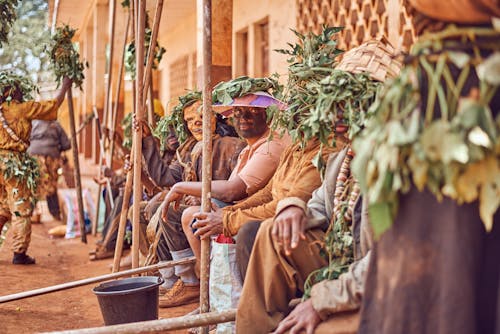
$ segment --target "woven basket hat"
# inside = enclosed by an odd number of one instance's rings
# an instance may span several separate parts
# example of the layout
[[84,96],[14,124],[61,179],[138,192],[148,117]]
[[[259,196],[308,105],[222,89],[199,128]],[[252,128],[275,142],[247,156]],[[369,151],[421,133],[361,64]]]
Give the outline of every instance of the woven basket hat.
[[385,37],[380,39],[368,41],[357,47],[345,52],[341,61],[336,69],[356,74],[361,73],[367,73],[371,79],[383,82],[387,79],[393,78],[399,74],[402,66],[402,62],[399,58],[398,54],[394,48]]

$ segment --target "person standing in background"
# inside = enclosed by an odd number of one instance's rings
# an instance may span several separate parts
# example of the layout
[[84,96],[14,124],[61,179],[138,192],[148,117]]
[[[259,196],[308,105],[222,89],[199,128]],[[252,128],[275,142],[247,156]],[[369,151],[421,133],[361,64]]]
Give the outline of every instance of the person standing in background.
[[[59,202],[57,191],[58,171],[62,166],[62,158],[61,153],[72,148],[69,139],[65,131],[57,120],[48,121],[42,120],[33,120],[28,153],[37,160],[40,168],[40,177],[37,192],[37,196],[39,200],[45,198],[51,215],[56,220],[61,220]],[[39,221],[39,215],[34,214],[31,222],[35,224],[37,217]]]

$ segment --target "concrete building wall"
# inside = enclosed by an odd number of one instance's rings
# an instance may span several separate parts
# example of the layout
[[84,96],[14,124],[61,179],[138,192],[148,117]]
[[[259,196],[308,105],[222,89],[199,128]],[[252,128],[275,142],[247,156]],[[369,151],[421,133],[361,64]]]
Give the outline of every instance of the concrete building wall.
[[[171,89],[170,82],[170,66],[183,57],[188,56],[190,65],[194,62],[194,66],[196,61],[194,56],[196,52],[196,14],[194,11],[190,16],[186,17],[174,30],[168,31],[160,31],[158,40],[160,44],[167,49],[160,64],[158,71],[159,98],[165,108],[169,110],[175,105],[175,101],[170,101],[171,98],[170,93]],[[189,72],[185,74],[188,78],[188,83],[189,87],[184,87],[181,89],[192,88],[196,78],[192,78],[193,74]],[[168,12],[161,18],[168,21]],[[188,66],[189,70],[192,66]]]
[[[268,20],[269,30],[269,73],[277,72],[281,75],[286,75],[287,69],[286,56],[273,51],[275,49],[282,49],[287,47],[286,42],[295,42],[296,38],[290,28],[296,29],[296,0],[254,0],[250,1],[242,0],[234,0],[233,5],[233,77],[236,77],[236,67],[238,54],[237,50],[236,35],[243,30],[248,30],[248,38],[249,50],[255,50],[258,46],[255,45],[256,35],[256,25],[263,20]],[[249,66],[247,75],[254,76],[256,71],[255,66],[255,55],[250,51],[248,60]]]

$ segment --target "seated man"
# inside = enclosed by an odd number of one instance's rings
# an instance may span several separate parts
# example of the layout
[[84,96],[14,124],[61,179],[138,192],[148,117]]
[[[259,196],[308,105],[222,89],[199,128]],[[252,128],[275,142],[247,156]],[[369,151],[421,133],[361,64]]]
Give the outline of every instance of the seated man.
[[[277,333],[293,332],[298,333],[304,330],[308,333],[333,333],[332,323],[319,324],[338,312],[359,310],[372,242],[372,238],[365,207],[362,203],[359,184],[351,171],[351,164],[354,154],[349,146],[332,155],[328,162],[324,181],[308,203],[296,198],[286,198],[279,202],[276,217],[263,222],[258,232],[250,259],[237,313],[236,328],[238,333],[268,333],[273,330]],[[329,85],[318,89],[319,93],[330,92],[332,97],[330,105],[317,103],[318,110],[326,115],[325,119],[338,119],[330,127],[338,135],[349,130],[349,137],[353,137],[364,124],[367,114],[362,114],[375,100],[377,91],[385,77],[398,74],[387,70],[386,65],[380,64],[376,54],[393,59],[392,48],[381,41],[371,41],[347,53],[340,64],[332,73]],[[369,68],[356,64],[352,73],[340,70],[353,59],[351,55],[365,48],[378,51],[372,53],[374,58],[367,63],[374,65]],[[290,300],[302,295],[304,300],[288,316]],[[375,68],[386,74],[381,77],[370,70]],[[348,331],[355,331],[358,324],[354,321]],[[344,86],[338,84],[343,78],[348,83]],[[353,88],[362,82],[365,89]],[[352,107],[339,112],[345,104]],[[344,94],[336,94],[340,89]],[[391,64],[395,69],[397,64]]]
[[[236,166],[228,180],[213,181],[211,187],[211,195],[214,202],[218,207],[222,207],[247,197],[264,187],[275,173],[281,154],[290,143],[289,135],[280,136],[277,132],[271,132],[267,123],[266,108],[272,105],[280,105],[280,102],[268,94],[261,92],[257,92],[234,99],[232,103],[227,106],[215,105],[214,110],[224,110],[225,115],[232,115],[233,123],[240,137],[244,138],[248,145],[240,153]],[[174,185],[164,199],[164,204],[176,203],[186,195],[201,197],[202,182],[179,182]],[[200,211],[200,206],[194,206],[184,211],[183,216],[184,225],[191,224],[193,214]],[[199,257],[199,243],[195,243],[196,237],[189,241],[195,255]],[[231,108],[230,113],[226,112],[227,107]],[[164,218],[167,210],[164,208]],[[185,235],[179,235],[181,239]],[[186,225],[185,229],[190,227]]]
[[[261,92],[255,92],[236,98],[228,106],[216,105],[214,109],[227,111],[229,106],[232,115],[234,124],[239,135],[244,138],[248,145],[239,155],[237,164],[230,177],[226,180],[217,180],[212,182],[211,194],[217,206],[223,206],[248,196],[265,186],[274,173],[278,165],[281,154],[291,141],[287,135],[281,137],[276,133],[272,133],[267,123],[266,108],[274,105],[281,106],[280,102],[267,93]],[[186,236],[179,228],[181,222],[167,220],[168,212],[172,201],[176,207],[184,195],[201,196],[201,182],[180,182],[175,184],[165,198],[163,208],[163,220],[168,223],[162,224],[167,240],[176,240],[176,242],[168,244],[174,259],[180,259],[182,254],[193,254],[189,248],[183,249],[176,248],[179,239],[188,241],[195,255],[199,257],[200,248],[198,240],[190,233],[186,235],[192,238],[186,240]],[[162,298],[159,304],[163,307],[179,305],[186,302],[184,290],[190,289],[182,281],[182,276],[175,287]],[[194,213],[201,211],[199,206],[194,206],[184,210],[182,217],[184,231],[188,229]]]
[[[175,128],[177,136],[182,143],[178,150],[177,159],[167,166],[159,159],[158,148],[147,125],[143,123],[143,155],[148,173],[155,184],[163,188],[172,187],[175,183],[183,181],[196,181],[201,180],[202,168],[202,133],[201,92],[191,92],[179,98],[179,105],[175,107],[173,113],[170,117],[172,126]],[[245,145],[243,141],[230,135],[234,130],[221,119],[214,116],[212,120],[213,137],[212,146],[212,180],[227,180],[236,164],[238,155]],[[186,283],[195,287],[191,292],[191,296],[197,299],[199,282],[191,266],[168,268],[162,270],[162,275],[165,279],[165,288],[171,288],[178,278],[173,273],[184,277]],[[174,222],[180,222],[183,209],[193,205],[199,205],[199,199],[193,195],[184,199],[179,211],[169,207],[167,220]],[[168,245],[175,244],[175,249],[188,249],[187,255],[182,253],[183,258],[193,255],[185,239],[173,239],[164,233]],[[176,260],[176,255],[164,252],[158,256],[160,261]],[[151,219],[160,219],[160,214],[155,214]],[[178,224],[178,230],[182,232],[181,224]],[[164,208],[160,206],[158,210]]]

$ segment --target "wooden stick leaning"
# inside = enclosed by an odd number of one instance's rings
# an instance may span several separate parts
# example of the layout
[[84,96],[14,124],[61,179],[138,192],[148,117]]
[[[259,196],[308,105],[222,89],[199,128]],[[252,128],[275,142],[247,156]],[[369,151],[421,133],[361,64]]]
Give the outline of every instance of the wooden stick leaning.
[[120,272],[93,277],[80,280],[37,289],[4,296],[0,296],[0,304],[8,302],[50,293],[78,287],[94,283],[116,279],[121,277],[130,276],[146,272],[159,270],[157,269],[172,267],[178,265],[191,263],[195,263],[195,257],[190,257],[188,258],[176,261],[163,262],[145,267],[127,270]]
[[116,130],[117,122],[118,114],[117,116],[118,110],[119,101],[123,79],[125,56],[127,45],[127,40],[129,32],[130,26],[130,22],[133,18],[129,10],[123,45],[121,61],[117,81],[117,86],[115,99],[115,103],[113,104],[113,108],[111,118],[112,121],[110,134],[111,138],[109,160],[112,167],[113,158],[115,149],[115,142],[114,138]]
[[111,94],[113,68],[114,46],[115,23],[116,13],[116,0],[110,0],[109,3],[110,8],[109,21],[109,34],[110,38],[109,57],[109,61],[107,77],[107,82],[105,94],[105,102],[102,123],[106,127],[108,124],[108,120],[110,112]]
[[[211,0],[203,0],[203,96],[203,141],[202,164],[202,208],[204,212],[211,212],[211,206],[210,198],[212,175],[212,134],[213,130],[211,124],[212,115],[211,104],[212,100],[211,87],[212,47],[211,8]],[[200,280],[200,313],[205,313],[209,311],[209,280],[210,258],[210,238],[201,239]],[[208,326],[204,327],[200,327],[201,333],[208,333]]]
[[[110,47],[110,58],[108,69],[108,75],[105,96],[105,101],[103,115],[102,124],[107,125],[109,110],[111,92],[112,74],[112,67],[114,47],[114,37],[115,23],[116,11],[115,0],[110,0],[110,16],[109,25]],[[102,186],[98,185],[98,201],[96,207],[96,215],[92,225],[92,235],[96,235],[98,227],[100,206],[101,198]],[[104,147],[104,144],[100,145],[100,153],[98,173],[98,179],[101,179],[102,175],[102,169],[104,162],[105,152],[103,151]],[[104,140],[101,133],[102,125],[98,123],[100,142]],[[111,206],[114,205],[111,193],[109,197]],[[108,163],[112,168],[112,160]],[[107,191],[110,192],[112,188],[108,187]],[[98,117],[95,121],[99,122]]]
[[72,87],[70,87],[67,92],[69,119],[71,135],[71,143],[73,156],[74,166],[74,176],[76,188],[78,211],[79,214],[78,217],[80,227],[81,239],[82,243],[87,243],[86,233],[85,228],[85,224],[83,203],[80,168],[78,153],[78,147],[76,133],[75,119],[73,103],[72,92]]
[[[113,264],[113,268],[112,272],[114,273],[120,271],[120,262],[122,254],[124,237],[128,212],[129,208],[130,199],[132,192],[132,187],[133,175],[131,171],[127,171],[125,187],[122,204],[122,208],[120,214],[120,218],[117,235],[117,240],[116,240],[114,257]],[[135,144],[133,142],[131,152],[131,157],[133,156]]]
[[[132,194],[132,188],[133,176],[132,171],[128,171],[127,175],[122,208],[120,218],[115,249],[113,264],[113,272],[116,272],[120,270],[120,262],[122,254],[124,237],[126,225],[126,221],[128,213],[131,194]],[[136,5],[136,1],[130,2],[129,17],[129,21],[131,29],[130,31],[132,40],[135,40],[135,28],[136,24],[135,19],[135,13],[134,9]],[[135,110],[136,104],[136,80],[132,80],[132,87],[133,107]],[[134,155],[134,141],[133,139],[130,155],[130,159],[133,159]],[[126,37],[125,39],[124,52],[125,54],[126,46]],[[116,119],[115,121],[115,127],[116,125]]]
[[[140,125],[133,133],[134,150],[133,161],[133,210],[132,233],[132,268],[137,268],[139,264],[139,231],[140,203],[142,199],[142,186],[141,181],[142,159],[142,128]],[[144,46],[145,24],[145,19],[146,13],[145,8],[146,0],[136,0],[137,6],[135,11],[137,19],[137,26],[135,42],[136,54],[136,86],[135,117],[139,125],[144,117],[144,107],[143,98],[144,92],[141,78],[143,78],[144,72]]]
[[[152,68],[155,52],[156,41],[157,39],[163,6],[163,0],[157,0],[153,25],[152,33],[149,45],[148,51],[146,68]],[[144,74],[142,85],[143,85],[143,89],[146,93],[148,91],[148,87],[151,83],[151,70],[146,70]],[[147,94],[144,95],[143,105],[146,105]]]
[[167,331],[183,329],[199,326],[205,326],[211,324],[215,324],[229,322],[235,320],[236,312],[235,308],[229,310],[193,315],[187,315],[174,318],[147,321],[125,324],[116,325],[101,327],[53,332],[51,333],[70,334],[123,334],[128,333],[132,334],[143,333],[163,333]]

